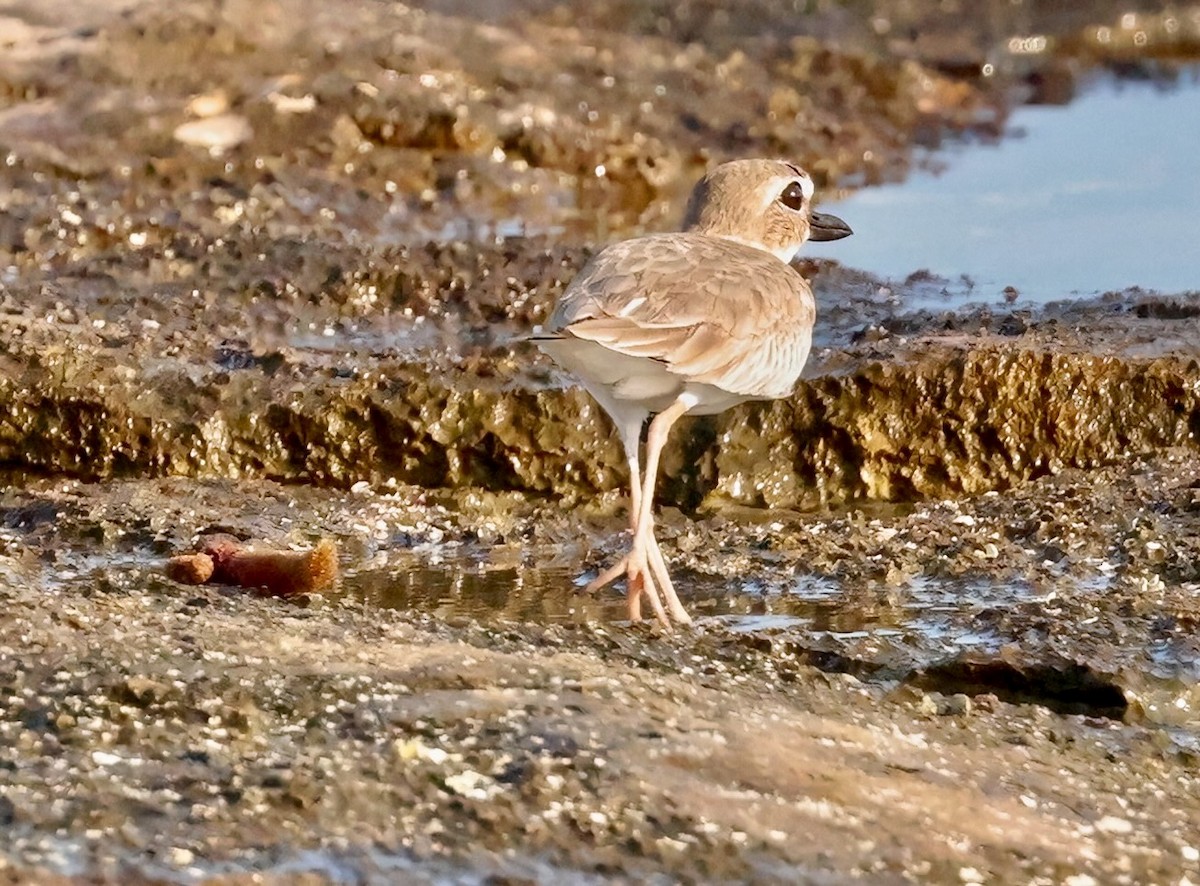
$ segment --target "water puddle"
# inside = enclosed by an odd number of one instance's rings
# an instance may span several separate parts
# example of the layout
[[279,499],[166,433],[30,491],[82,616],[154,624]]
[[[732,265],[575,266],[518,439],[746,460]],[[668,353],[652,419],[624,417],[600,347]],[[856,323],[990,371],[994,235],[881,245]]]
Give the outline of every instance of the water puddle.
[[[1150,628],[1150,635],[1134,634],[1113,646],[1090,627],[1098,618],[1081,619],[1079,644],[1044,627],[1041,614],[1073,611],[1071,601],[1105,598],[1107,579],[1063,577],[1048,587],[982,575],[966,578],[914,576],[896,584],[849,582],[814,574],[788,575],[768,570],[751,577],[724,577],[678,569],[674,575],[680,595],[702,631],[739,649],[746,634],[750,649],[766,641],[778,651],[823,668],[884,682],[920,672],[936,686],[976,685],[981,674],[997,683],[1053,681],[1062,655],[1088,662],[1087,675],[1107,687],[1120,686],[1136,701],[1139,719],[1166,726],[1194,728],[1200,697],[1196,682],[1200,660],[1193,635]],[[624,624],[628,616],[621,584],[589,596],[581,588],[595,573],[580,575],[570,555],[534,565],[477,545],[454,548],[432,544],[378,556],[345,572],[335,597],[349,596],[367,605],[451,622],[468,617],[493,628],[528,625]],[[57,547],[53,564],[0,558],[0,587],[35,584],[48,595],[135,592],[149,587],[185,601],[188,594],[161,576],[162,551],[140,544],[102,552]],[[323,605],[317,598],[301,605]]]
[[[832,579],[803,575],[769,587],[759,580],[739,580],[684,572],[674,576],[684,603],[699,621],[719,625],[735,633],[794,629],[814,641],[889,649],[922,660],[964,650],[993,651],[1001,641],[978,617],[986,611],[1039,599],[1028,586],[980,581],[952,581],[919,577],[900,587],[864,591],[844,589]],[[423,612],[440,618],[469,617],[488,622],[578,623],[586,621],[622,621],[627,617],[622,586],[612,587],[590,596],[580,589],[594,574],[581,575],[571,567],[538,568],[445,562],[425,564],[394,562],[385,569],[358,571],[345,577],[343,590],[379,607]]]
[[[1042,640],[1031,611],[1056,608],[1058,595],[1103,596],[1103,583],[1086,579],[1048,593],[1024,582],[918,576],[896,586],[845,586],[833,579],[810,575],[778,580],[725,578],[679,570],[674,576],[681,597],[700,628],[768,639],[808,663],[872,680],[905,679],[918,672],[927,687],[948,687],[945,692],[995,692],[1023,703],[1033,700],[1070,713],[1086,712],[1088,692],[1100,692],[1111,701],[1102,716],[1124,717],[1127,690],[1141,721],[1171,728],[1194,727],[1197,698],[1194,644],[1189,639],[1151,643],[1147,649],[1136,642],[1101,653],[1094,648],[1082,658],[1093,665],[1080,668],[1061,660],[1061,648],[1051,636]],[[445,621],[468,617],[493,626],[528,624],[624,623],[627,616],[621,585],[589,596],[581,587],[595,573],[579,576],[574,568],[492,564],[467,557],[429,561],[414,554],[380,568],[366,568],[344,576],[342,590],[372,605],[432,616]]]
[[[1012,113],[1006,138],[993,145],[963,144],[931,154],[924,166],[902,183],[869,188],[821,206],[850,221],[857,235],[835,244],[811,244],[805,254],[825,257],[897,282],[922,269],[947,279],[949,293],[968,302],[997,303],[1005,300],[1005,287],[1015,287],[1019,301],[1044,302],[1136,287],[1170,293],[1200,290],[1197,236],[1200,231],[1200,165],[1196,161],[1196,145],[1200,143],[1200,68],[1189,68],[1171,82],[1098,79],[1086,86],[1078,99],[1065,106],[1025,106]],[[905,299],[905,307],[924,308],[938,306]]]

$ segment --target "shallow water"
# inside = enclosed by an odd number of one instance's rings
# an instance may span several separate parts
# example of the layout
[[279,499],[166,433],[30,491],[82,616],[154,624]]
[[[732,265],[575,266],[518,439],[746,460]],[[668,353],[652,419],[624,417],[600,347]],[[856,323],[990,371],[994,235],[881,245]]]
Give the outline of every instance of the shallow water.
[[[878,644],[915,661],[928,660],[963,649],[995,650],[998,638],[976,618],[985,610],[1038,599],[1035,593],[1024,584],[916,578],[899,587],[845,588],[834,580],[810,575],[795,576],[769,586],[758,580],[739,580],[679,571],[674,576],[683,603],[701,624],[718,625],[735,633],[795,629],[819,644],[823,640],[860,646]],[[508,566],[499,568],[445,560],[437,564],[395,564],[388,570],[362,570],[345,577],[344,590],[380,607],[420,611],[440,618],[469,617],[488,622],[568,623],[622,621],[627,617],[622,583],[590,595],[582,592],[582,584],[596,575],[566,567],[533,568]]]
[[868,188],[822,206],[848,220],[856,236],[834,244],[810,244],[805,254],[824,257],[898,281],[921,269],[951,280],[950,290],[971,302],[999,302],[1010,285],[1023,301],[1042,302],[1137,287],[1171,293],[1200,290],[1200,165],[1196,161],[1196,145],[1200,143],[1200,69],[1189,69],[1170,84],[1099,78],[1068,106],[1024,106],[1010,116],[1007,137],[994,144],[962,144],[930,154],[924,167],[902,183]]
[[[1060,654],[1039,625],[1042,613],[1058,613],[1066,598],[1101,600],[1109,583],[1102,575],[1064,580],[1049,591],[1024,581],[916,576],[900,583],[845,584],[835,579],[812,575],[747,580],[676,570],[673,575],[681,598],[702,634],[714,630],[737,649],[736,635],[756,635],[745,641],[755,649],[760,642],[824,669],[885,683],[962,659],[997,662],[996,691],[1004,691],[1011,679],[1020,683],[1023,668],[1059,668]],[[416,557],[412,563],[392,562],[388,569],[363,569],[344,576],[342,591],[378,607],[424,614],[446,622],[467,617],[501,630],[507,624],[627,624],[623,585],[611,586],[592,596],[582,592],[582,585],[596,575],[565,567],[494,566],[464,558],[421,563]],[[1102,683],[1115,677],[1138,703],[1137,718],[1164,727],[1193,729],[1198,717],[1197,661],[1191,641],[1176,638],[1143,646],[1131,639],[1122,650],[1092,646],[1086,658]],[[1042,702],[1072,704],[1067,692],[1059,699],[1052,679]],[[954,667],[949,665],[950,692],[961,692]],[[1062,685],[1085,691],[1068,672]],[[1195,742],[1192,732],[1184,731],[1185,740]],[[1030,687],[1041,684],[1035,673]]]

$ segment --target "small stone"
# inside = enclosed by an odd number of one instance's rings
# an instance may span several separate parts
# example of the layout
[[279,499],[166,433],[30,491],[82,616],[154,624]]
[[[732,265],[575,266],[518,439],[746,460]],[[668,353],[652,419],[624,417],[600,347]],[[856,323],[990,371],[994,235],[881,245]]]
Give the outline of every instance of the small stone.
[[1190,862],[1195,862],[1200,861],[1200,849],[1190,845],[1186,845],[1181,848],[1180,853],[1183,859]]
[[985,875],[977,869],[973,867],[964,867],[959,870],[959,878],[962,883],[983,883],[986,879]]
[[299,114],[308,113],[315,109],[317,102],[316,97],[311,94],[295,97],[277,92],[272,92],[267,97],[276,112],[282,114]]
[[172,847],[167,853],[171,864],[180,867],[186,867],[192,865],[195,860],[195,856],[193,852],[183,847]]
[[229,99],[223,90],[217,90],[213,92],[193,96],[187,105],[187,112],[192,116],[202,118],[209,118],[224,114],[229,110]]
[[449,757],[449,753],[440,748],[434,747],[428,747],[423,745],[418,748],[418,754],[422,759],[439,766],[445,764]]
[[352,118],[343,114],[335,120],[330,132],[330,139],[336,147],[349,151],[356,151],[365,140],[362,132]]
[[444,782],[447,788],[457,794],[477,799],[485,799],[487,792],[485,788],[492,780],[477,771],[468,770],[447,777]]
[[1130,821],[1114,816],[1104,816],[1095,823],[1096,829],[1104,833],[1113,834],[1127,834],[1133,832],[1133,825]]
[[170,692],[170,688],[164,684],[149,678],[135,675],[127,678],[121,688],[120,696],[122,701],[144,708],[153,703],[161,701]]
[[970,697],[962,693],[959,693],[945,698],[939,709],[939,713],[944,716],[965,716],[970,714],[972,709],[972,702]]
[[939,711],[939,706],[937,701],[930,693],[922,693],[916,705],[918,714],[925,716],[935,716]]
[[655,841],[655,845],[658,847],[659,851],[669,855],[675,855],[685,853],[688,848],[688,844],[682,841],[666,836],[662,836]]
[[189,146],[205,148],[215,153],[220,153],[248,141],[253,135],[253,131],[247,119],[239,115],[233,114],[221,114],[184,123],[174,130],[174,139]]
[[402,761],[410,761],[419,758],[421,746],[420,743],[414,740],[398,740],[393,742],[392,749],[396,757]]

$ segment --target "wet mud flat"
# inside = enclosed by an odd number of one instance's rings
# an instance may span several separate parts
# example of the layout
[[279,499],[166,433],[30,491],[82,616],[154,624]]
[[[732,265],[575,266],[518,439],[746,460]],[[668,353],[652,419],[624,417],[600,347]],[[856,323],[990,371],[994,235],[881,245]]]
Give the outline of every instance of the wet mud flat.
[[[0,758],[7,871],[15,882],[203,879],[335,882],[642,879],[875,880],[1067,879],[1172,883],[1197,874],[1197,593],[1200,589],[1200,452],[1195,297],[1128,294],[1031,310],[899,313],[880,283],[822,264],[829,310],[813,375],[789,402],[750,405],[683,434],[665,467],[662,543],[700,627],[672,636],[622,622],[620,594],[583,598],[576,577],[619,556],[624,522],[618,453],[600,416],[526,346],[499,343],[432,354],[426,367],[386,350],[281,338],[269,348],[212,337],[188,312],[162,313],[156,329],[118,305],[9,302],[4,318],[6,489],[0,496]],[[164,560],[211,530],[285,547],[337,541],[343,577],[335,592],[284,603],[232,588],[178,586],[163,576]]]
[[[811,371],[790,401],[745,406],[680,433],[664,464],[662,543],[699,627],[672,635],[622,622],[619,593],[583,598],[577,580],[621,553],[623,466],[607,424],[585,397],[521,339],[600,242],[673,223],[681,191],[710,158],[786,153],[827,183],[880,181],[903,173],[915,144],[999,135],[1011,102],[1063,88],[1094,64],[1140,74],[1197,52],[1196,10],[1104,4],[1050,13],[1004,2],[949,12],[942,3],[810,4],[803,17],[779,4],[753,4],[734,22],[716,4],[496,4],[482,22],[455,5],[248,3],[9,5],[0,17],[0,631],[0,874],[10,882],[546,882],[754,880],[764,882],[1181,882],[1200,879],[1197,593],[1200,589],[1200,316],[1196,294],[1115,293],[1087,302],[964,308],[948,279],[878,280],[830,262],[808,262],[821,313]],[[337,541],[343,578],[334,592],[287,601],[168,581],[163,562],[211,530],[285,547]],[[1049,34],[1050,50],[1029,55],[1020,36]]]
[[[1175,882],[1197,873],[1197,592],[1200,588],[1200,460],[1194,450],[1171,450],[1109,468],[1065,471],[1010,492],[889,509],[773,515],[769,525],[732,515],[667,519],[666,550],[700,626],[673,636],[610,618],[620,599],[589,601],[571,592],[581,537],[604,538],[621,521],[561,510],[544,501],[470,493],[437,503],[420,488],[334,493],[303,487],[172,478],[91,484],[59,479],[29,482],[2,495],[0,661],[7,872],[16,882],[65,882],[74,871],[108,879],[252,881],[246,870],[266,871],[266,882],[370,881],[681,879],[968,881],[1094,876],[1098,882]],[[160,558],[214,525],[241,535],[300,544],[332,533],[346,565],[341,593],[286,603],[219,588],[185,588],[163,579]],[[419,564],[482,581],[492,602],[389,598],[383,590]],[[828,614],[812,622],[774,618],[814,575],[827,583]],[[740,595],[757,608],[720,617],[703,594]],[[947,590],[915,616],[905,610],[934,584]],[[969,592],[972,585],[1010,590],[1000,599]]]

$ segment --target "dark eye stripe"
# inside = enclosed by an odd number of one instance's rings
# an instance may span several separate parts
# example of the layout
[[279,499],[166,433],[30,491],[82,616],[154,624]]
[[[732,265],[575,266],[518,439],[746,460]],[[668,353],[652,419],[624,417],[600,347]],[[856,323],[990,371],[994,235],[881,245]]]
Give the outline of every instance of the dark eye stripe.
[[804,191],[799,182],[793,181],[785,188],[778,198],[781,203],[790,209],[798,211],[802,208],[805,196]]

